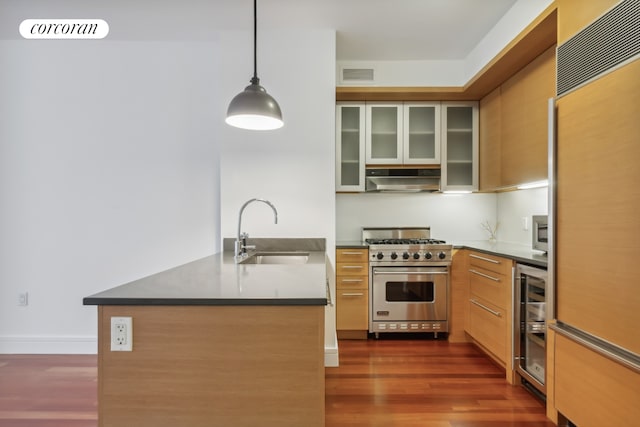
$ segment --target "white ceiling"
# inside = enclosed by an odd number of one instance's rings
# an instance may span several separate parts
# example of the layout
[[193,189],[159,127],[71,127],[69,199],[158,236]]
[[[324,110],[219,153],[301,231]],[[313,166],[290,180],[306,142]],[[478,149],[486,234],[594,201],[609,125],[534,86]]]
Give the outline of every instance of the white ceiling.
[[[466,58],[478,43],[518,0],[258,0],[258,34],[262,29],[307,27],[320,28],[334,28],[337,32],[337,59],[373,61],[388,60],[456,60]],[[106,20],[110,26],[109,40],[205,40],[215,38],[218,31],[225,30],[252,31],[253,1],[247,0],[0,0],[0,39],[16,39],[20,37],[17,30],[20,22],[28,18],[97,18]]]

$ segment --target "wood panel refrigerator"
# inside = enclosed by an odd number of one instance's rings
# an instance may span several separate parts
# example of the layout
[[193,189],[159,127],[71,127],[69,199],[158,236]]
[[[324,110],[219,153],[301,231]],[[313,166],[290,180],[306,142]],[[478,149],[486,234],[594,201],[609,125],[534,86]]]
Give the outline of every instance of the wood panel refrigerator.
[[558,47],[558,96],[555,102],[555,142],[552,152],[550,204],[551,226],[554,234],[552,255],[553,277],[555,285],[555,320],[551,327],[555,333],[551,354],[553,359],[553,404],[556,410],[579,427],[614,425],[636,425],[640,419],[640,265],[640,24],[640,0],[625,0]]

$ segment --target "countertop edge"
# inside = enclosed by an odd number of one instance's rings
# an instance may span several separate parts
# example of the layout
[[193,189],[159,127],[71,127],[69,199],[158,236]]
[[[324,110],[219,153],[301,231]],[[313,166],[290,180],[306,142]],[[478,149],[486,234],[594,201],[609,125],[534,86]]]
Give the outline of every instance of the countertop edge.
[[324,306],[328,304],[327,298],[281,298],[275,299],[266,298],[262,299],[214,298],[143,298],[87,297],[83,299],[83,305],[87,306],[92,305],[111,305],[134,306],[138,305],[155,306],[258,306]]

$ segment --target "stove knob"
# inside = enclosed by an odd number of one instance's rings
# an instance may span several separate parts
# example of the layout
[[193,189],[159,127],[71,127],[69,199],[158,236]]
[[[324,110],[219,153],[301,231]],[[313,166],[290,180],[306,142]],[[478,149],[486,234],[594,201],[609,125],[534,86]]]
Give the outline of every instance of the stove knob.
[[403,255],[403,259],[405,260],[409,259],[409,255],[410,256],[408,252],[404,252]]
[[377,259],[379,260],[383,259],[384,256],[382,252],[378,252],[376,256]]
[[413,254],[413,258],[416,260],[419,260],[420,258],[420,254],[416,252],[416,253]]
[[395,259],[399,258],[398,257],[397,253],[393,252],[391,254],[391,259],[395,260]]
[[427,252],[425,255],[425,259],[429,260],[432,259],[433,256],[431,252]]
[[438,258],[442,260],[446,258],[446,254],[444,252],[440,252],[438,255]]

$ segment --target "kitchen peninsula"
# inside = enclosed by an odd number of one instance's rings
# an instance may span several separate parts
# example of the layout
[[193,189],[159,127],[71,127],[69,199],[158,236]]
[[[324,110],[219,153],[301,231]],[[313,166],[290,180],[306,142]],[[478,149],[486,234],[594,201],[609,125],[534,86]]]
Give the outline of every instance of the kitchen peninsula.
[[[235,264],[232,251],[220,253],[84,298],[84,305],[98,305],[98,390],[99,426],[199,426],[222,425],[247,426],[324,426],[324,310],[327,302],[325,254],[323,250],[309,250],[305,264]],[[112,341],[112,317],[132,318],[132,351],[111,351]]]

